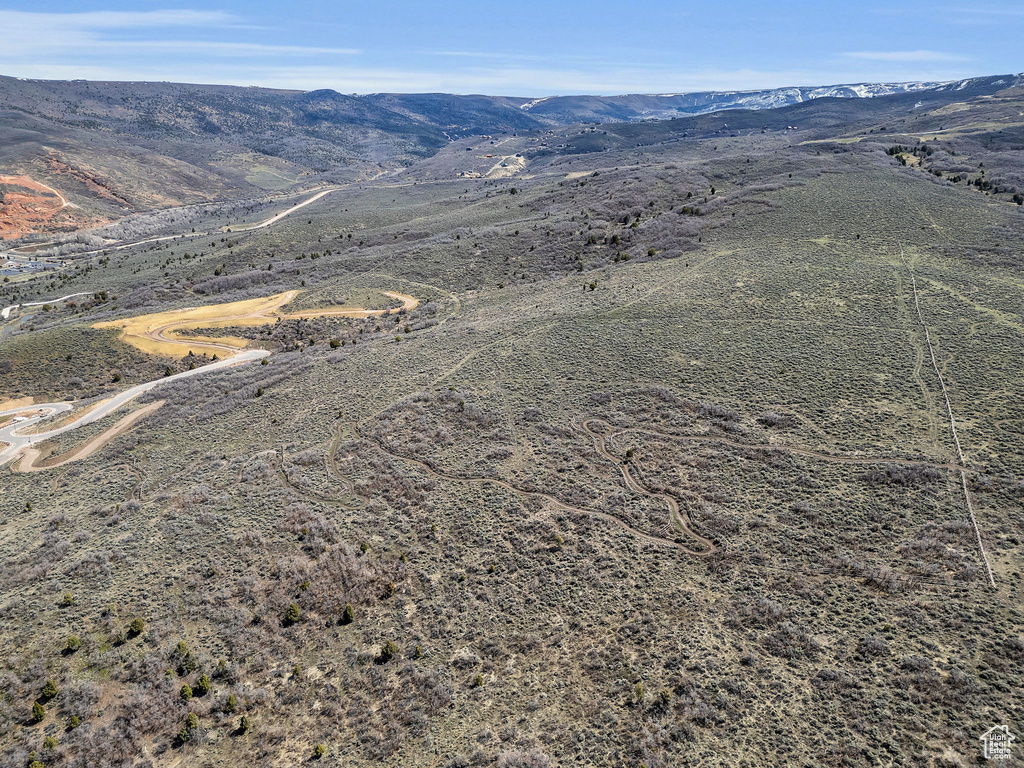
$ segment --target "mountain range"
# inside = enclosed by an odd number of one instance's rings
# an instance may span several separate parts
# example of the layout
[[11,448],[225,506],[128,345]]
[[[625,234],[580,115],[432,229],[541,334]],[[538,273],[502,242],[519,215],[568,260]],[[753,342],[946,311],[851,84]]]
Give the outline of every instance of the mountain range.
[[[760,90],[650,95],[518,97],[475,95],[381,93],[351,96],[327,89],[304,92],[250,87],[139,82],[50,81],[0,77],[0,164],[8,176],[0,180],[0,195],[40,185],[60,190],[70,203],[43,217],[42,226],[13,225],[4,228],[6,238],[36,231],[67,230],[101,224],[135,211],[252,196],[334,182],[366,179],[409,166],[458,140],[474,136],[550,130],[577,124],[619,124],[671,120],[674,131],[693,136],[745,130],[785,130],[909,112],[999,92],[1024,82],[1022,75],[1001,75],[948,82],[874,83]],[[4,218],[33,218],[32,204],[11,207],[10,200],[0,213]],[[39,204],[52,208],[55,196]]]

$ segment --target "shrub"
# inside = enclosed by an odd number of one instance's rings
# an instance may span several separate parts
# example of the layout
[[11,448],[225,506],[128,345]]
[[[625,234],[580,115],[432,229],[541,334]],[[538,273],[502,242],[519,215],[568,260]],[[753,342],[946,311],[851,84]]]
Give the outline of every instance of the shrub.
[[783,428],[792,426],[793,422],[793,418],[789,415],[784,415],[769,411],[758,416],[757,421],[765,426]]
[[531,749],[527,751],[518,751],[504,752],[499,755],[497,764],[498,768],[548,768],[550,765],[550,758],[544,753],[536,749]]
[[239,731],[243,734],[247,733],[251,730],[252,726],[250,719],[246,716],[243,715],[240,719],[239,727]]
[[325,745],[317,743],[313,750],[313,757],[318,760],[322,758],[326,755],[327,751]]
[[184,641],[179,641],[176,646],[175,650],[171,653],[171,659],[177,662],[177,671],[179,675],[185,675],[195,671],[199,668],[199,661],[191,651]]
[[66,639],[65,648],[65,653],[73,653],[77,651],[81,648],[82,642],[76,635],[71,635]]
[[382,646],[380,654],[375,661],[379,664],[387,663],[389,661],[398,653],[398,649],[395,643],[391,641],[388,641]]
[[129,629],[129,635],[132,637],[136,637],[143,632],[145,625],[143,620],[137,617],[130,622]]
[[204,696],[208,694],[211,689],[211,683],[209,677],[204,673],[198,678],[195,688],[195,694],[199,696]]
[[864,656],[877,656],[886,655],[890,652],[888,645],[884,639],[873,636],[864,636],[858,643],[857,649],[860,654]]
[[301,615],[300,609],[298,605],[294,603],[291,603],[288,608],[283,619],[284,626],[290,626],[298,622]]
[[638,704],[642,704],[644,700],[645,694],[645,690],[642,682],[637,682],[634,687],[633,697],[634,703]]
[[943,475],[935,468],[918,465],[902,465],[888,464],[883,468],[874,468],[867,471],[861,476],[863,480],[884,485],[898,485],[908,487],[917,487],[931,485],[939,481]]
[[354,621],[354,607],[350,604],[346,604],[346,605],[341,618],[341,624],[348,624]]

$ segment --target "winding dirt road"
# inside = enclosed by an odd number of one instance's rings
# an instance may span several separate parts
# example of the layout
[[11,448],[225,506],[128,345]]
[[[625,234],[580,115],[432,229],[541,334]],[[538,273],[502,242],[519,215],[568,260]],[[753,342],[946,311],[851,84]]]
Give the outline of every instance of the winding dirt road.
[[594,441],[596,450],[607,460],[618,466],[625,486],[634,493],[660,499],[666,503],[673,523],[688,536],[704,545],[697,551],[686,549],[692,554],[706,555],[715,551],[716,547],[711,540],[694,532],[690,526],[689,516],[683,513],[676,498],[668,494],[652,491],[636,480],[630,472],[630,462],[623,463],[609,452],[606,441],[626,431],[614,432],[597,432],[590,425],[595,424],[602,424],[611,429],[611,425],[599,418],[583,418],[579,425]]
[[236,354],[247,346],[248,339],[232,337],[198,337],[184,335],[187,331],[203,328],[229,328],[235,326],[256,326],[267,325],[279,319],[308,319],[320,317],[338,317],[361,318],[387,315],[416,308],[420,302],[414,297],[390,291],[381,291],[384,295],[402,302],[399,308],[371,309],[340,307],[286,313],[278,311],[295,299],[302,291],[292,290],[272,296],[154,313],[95,324],[95,328],[121,328],[121,340],[151,354],[160,354],[181,358],[189,352],[208,353],[219,356]]
[[[595,450],[606,460],[618,467],[623,485],[637,495],[659,500],[668,507],[673,523],[680,534],[699,544],[696,548],[685,545],[683,537],[671,538],[643,532],[611,514],[569,505],[550,494],[521,488],[503,480],[481,476],[462,476],[444,472],[419,459],[392,450],[381,440],[361,430],[357,422],[352,425],[356,435],[373,443],[388,456],[413,464],[433,476],[443,480],[479,485],[486,484],[501,487],[519,494],[544,499],[564,510],[601,518],[640,539],[658,545],[672,547],[691,555],[705,557],[721,550],[714,542],[693,530],[689,516],[681,509],[678,499],[669,494],[653,491],[633,476],[631,463],[624,463],[609,451],[609,441],[630,433],[648,435],[668,440],[722,444],[742,449],[778,451],[817,460],[843,464],[864,465],[892,464],[931,467],[965,472],[970,470],[955,464],[885,457],[836,456],[796,447],[754,444],[711,435],[676,435],[640,428],[629,427],[616,429],[599,417],[585,416],[576,425],[594,440]],[[906,577],[911,582],[949,586],[945,580],[920,576]],[[825,569],[820,571],[800,570],[807,575],[824,576],[841,575],[837,570]],[[299,489],[282,477],[286,484],[295,491],[305,494],[310,492]],[[333,452],[338,440],[333,440],[328,460],[334,462]],[[778,570],[798,570],[760,564]],[[316,500],[341,503],[317,496]],[[603,424],[604,430],[596,429]]]
[[130,429],[135,423],[158,409],[165,403],[161,400],[150,404],[125,416],[115,424],[81,445],[57,457],[51,457],[40,460],[41,451],[35,447],[24,448],[21,462],[16,466],[15,471],[23,473],[28,472],[37,472],[59,467],[71,462],[87,458],[95,453],[114,438]]
[[[0,411],[0,417],[23,418],[0,427],[0,443],[7,443],[0,453],[0,467],[22,453],[26,458],[17,466],[17,471],[48,469],[58,465],[36,464],[39,452],[31,446],[76,428],[95,422],[163,383],[261,359],[271,353],[260,349],[245,349],[214,339],[201,341],[171,335],[176,330],[209,326],[214,327],[268,322],[278,317],[289,319],[326,316],[367,317],[414,309],[419,303],[415,297],[389,291],[381,293],[402,302],[402,307],[385,309],[338,308],[286,314],[274,314],[301,292],[296,290],[255,302],[246,301],[157,314],[100,324],[105,327],[127,324],[134,329],[138,341],[163,345],[163,349],[213,352],[221,358],[204,366],[135,386],[89,408],[76,418],[47,431],[34,432],[33,428],[41,421],[72,410],[72,404],[66,402],[41,404]],[[138,414],[131,414],[116,425],[73,451],[60,463],[85,458],[143,416],[155,409],[148,407]],[[239,307],[244,304],[249,310],[223,315],[220,308]]]
[[[362,438],[373,442],[386,454],[417,466],[433,476],[446,480],[477,485],[489,484],[507,489],[521,495],[543,499],[567,511],[600,518],[626,531],[637,538],[659,546],[667,546],[695,556],[707,556],[716,550],[715,545],[709,540],[692,532],[685,524],[680,525],[686,534],[699,541],[707,548],[695,549],[686,546],[681,541],[643,532],[631,526],[616,516],[596,510],[577,507],[567,504],[551,494],[524,489],[502,480],[480,476],[459,476],[440,471],[418,459],[392,451],[380,440],[361,431],[358,424],[353,424],[354,432]],[[670,499],[674,505],[675,519],[681,522],[678,505],[671,497],[649,491],[630,478],[629,489],[641,495],[665,500]],[[605,457],[617,465],[619,461],[599,447]]]
[[[259,223],[250,225],[228,225],[215,231],[192,232],[148,238],[126,242],[113,241],[101,248],[74,253],[74,258],[97,255],[105,252],[121,250],[141,245],[188,238],[208,237],[221,234],[227,231],[238,233],[265,228],[275,223],[332,192],[336,191],[341,187],[333,187],[318,192],[309,198]],[[13,249],[12,253],[17,253],[17,249]]]

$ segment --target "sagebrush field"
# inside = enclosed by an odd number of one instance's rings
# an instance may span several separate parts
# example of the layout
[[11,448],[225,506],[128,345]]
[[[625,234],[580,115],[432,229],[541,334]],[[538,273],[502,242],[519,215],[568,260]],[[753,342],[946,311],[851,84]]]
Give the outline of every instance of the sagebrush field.
[[[1019,87],[949,107],[846,115],[798,132],[759,126],[724,133],[711,119],[528,131],[457,140],[399,173],[344,185],[266,228],[236,231],[275,212],[269,204],[250,216],[193,210],[180,237],[76,257],[61,272],[0,287],[0,305],[84,292],[85,298],[16,313],[0,343],[0,398],[93,399],[210,360],[118,339],[117,328],[164,328],[271,350],[262,361],[160,385],[130,408],[166,401],[89,458],[31,474],[0,467],[0,747],[6,766],[293,766],[311,761],[338,766],[964,766],[978,763],[978,737],[994,724],[1023,722],[1024,598],[1024,255],[1024,134]],[[54,459],[115,423],[119,413],[48,445]]]

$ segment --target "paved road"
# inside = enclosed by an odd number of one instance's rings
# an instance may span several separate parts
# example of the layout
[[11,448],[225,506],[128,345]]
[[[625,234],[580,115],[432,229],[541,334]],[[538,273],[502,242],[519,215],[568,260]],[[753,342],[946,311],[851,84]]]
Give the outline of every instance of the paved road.
[[135,386],[115,395],[74,421],[49,431],[31,434],[21,434],[28,428],[59,413],[66,413],[74,407],[68,402],[40,404],[0,412],[0,417],[21,413],[41,412],[25,420],[0,429],[0,443],[7,443],[6,447],[0,451],[0,466],[14,458],[25,448],[81,426],[98,421],[132,400],[164,383],[262,359],[270,354],[267,350],[253,350],[242,351],[228,359],[220,360],[198,368]]

